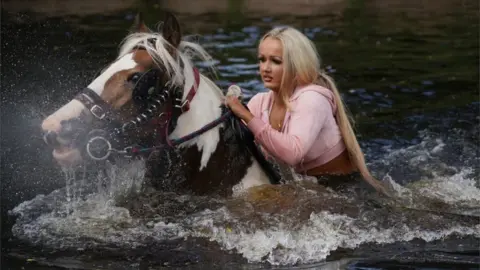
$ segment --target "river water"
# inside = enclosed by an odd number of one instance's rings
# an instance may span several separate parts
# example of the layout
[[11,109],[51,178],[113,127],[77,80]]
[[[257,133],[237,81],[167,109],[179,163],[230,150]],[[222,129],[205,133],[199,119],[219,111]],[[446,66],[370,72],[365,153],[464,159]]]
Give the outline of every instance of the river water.
[[[467,1],[443,9],[434,4],[393,10],[366,5],[363,1],[352,1],[341,9],[300,16],[258,14],[247,16],[230,9],[222,13],[178,15],[186,34],[196,34],[198,40],[214,57],[218,73],[217,84],[224,88],[235,82],[244,89],[247,97],[264,90],[258,76],[255,49],[258,38],[273,26],[290,24],[304,31],[318,46],[325,68],[337,81],[347,105],[356,121],[356,129],[369,166],[376,176],[394,188],[401,202],[385,201],[361,186],[339,194],[307,182],[295,182],[279,187],[255,189],[240,197],[228,199],[189,196],[142,189],[143,162],[138,161],[110,167],[103,176],[91,171],[73,173],[59,170],[52,160],[51,153],[42,142],[39,126],[42,119],[84,87],[116,54],[118,45],[132,21],[133,13],[129,10],[108,16],[96,15],[79,17],[39,18],[25,14],[2,14],[1,130],[2,218],[2,269],[155,269],[163,267],[179,267],[187,269],[215,269],[303,268],[320,269],[477,269],[479,262],[480,217],[479,136],[478,3]],[[147,22],[154,25],[159,8],[155,5],[145,7]],[[204,72],[209,63],[196,63]]]

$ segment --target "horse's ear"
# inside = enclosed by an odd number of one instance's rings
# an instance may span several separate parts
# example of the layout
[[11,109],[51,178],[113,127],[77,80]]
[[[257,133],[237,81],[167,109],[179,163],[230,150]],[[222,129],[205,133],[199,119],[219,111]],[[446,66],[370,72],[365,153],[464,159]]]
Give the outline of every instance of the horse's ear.
[[166,12],[165,20],[164,21],[163,25],[162,34],[165,40],[167,40],[173,47],[177,48],[180,44],[182,35],[180,25],[178,21],[175,16],[171,13],[170,12]]
[[145,25],[142,14],[139,11],[135,17],[134,22],[131,28],[131,32],[135,33],[136,32],[150,32],[150,29]]

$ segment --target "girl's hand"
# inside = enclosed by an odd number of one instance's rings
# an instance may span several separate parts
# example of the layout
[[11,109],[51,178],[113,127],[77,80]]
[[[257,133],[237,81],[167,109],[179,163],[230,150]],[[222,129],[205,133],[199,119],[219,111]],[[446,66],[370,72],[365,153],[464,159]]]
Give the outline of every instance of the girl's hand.
[[232,111],[235,115],[243,120],[247,123],[253,118],[254,118],[253,114],[246,108],[245,107],[236,96],[227,96],[225,102],[226,106],[228,106]]

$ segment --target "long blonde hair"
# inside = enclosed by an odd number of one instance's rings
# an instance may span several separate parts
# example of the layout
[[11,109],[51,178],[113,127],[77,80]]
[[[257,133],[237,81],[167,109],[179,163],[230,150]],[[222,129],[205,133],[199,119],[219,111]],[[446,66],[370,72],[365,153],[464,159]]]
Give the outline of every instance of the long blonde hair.
[[381,193],[389,195],[384,185],[372,176],[366,165],[364,155],[358,142],[352,126],[354,122],[349,114],[333,79],[320,69],[320,59],[316,47],[312,41],[299,31],[291,27],[279,27],[273,29],[264,35],[260,42],[269,37],[275,38],[281,41],[283,48],[283,56],[284,69],[279,92],[283,102],[287,106],[291,93],[291,89],[297,85],[317,84],[331,90],[333,92],[337,110],[335,118],[340,130],[350,158],[353,164],[361,174],[364,180]]

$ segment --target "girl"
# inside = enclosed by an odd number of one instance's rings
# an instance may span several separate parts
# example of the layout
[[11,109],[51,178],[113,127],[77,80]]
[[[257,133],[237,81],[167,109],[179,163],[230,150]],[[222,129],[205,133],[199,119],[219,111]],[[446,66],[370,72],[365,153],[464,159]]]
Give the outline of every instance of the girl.
[[365,181],[382,193],[386,194],[385,187],[371,175],[365,164],[364,156],[355,136],[340,95],[333,80],[320,69],[320,61],[314,44],[304,35],[296,29],[290,27],[274,28],[262,37],[258,49],[258,54],[260,73],[264,86],[271,90],[265,93],[256,94],[248,103],[248,109],[244,107],[240,101],[233,96],[227,98],[226,103],[236,116],[242,119],[255,136],[255,140],[271,155],[277,159],[293,167],[297,173],[318,177],[328,175],[348,175],[354,172],[359,171]]

